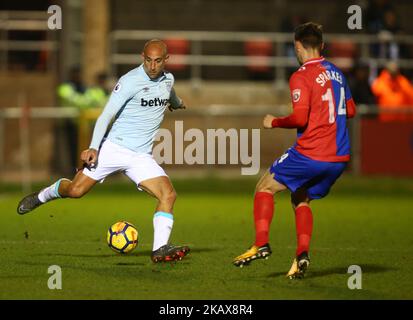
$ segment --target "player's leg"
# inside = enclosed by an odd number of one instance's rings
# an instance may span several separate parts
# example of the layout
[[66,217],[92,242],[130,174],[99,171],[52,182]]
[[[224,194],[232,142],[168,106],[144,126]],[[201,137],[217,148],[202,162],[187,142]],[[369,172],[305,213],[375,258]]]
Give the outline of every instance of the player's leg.
[[257,184],[256,187],[254,199],[254,212],[255,234],[256,234],[255,241],[255,246],[260,247],[269,243],[269,230],[272,220],[274,212],[274,195],[279,192],[286,190],[287,188],[282,184],[275,179],[275,174],[271,172],[267,171],[261,178]]
[[[275,161],[270,168],[269,172],[264,175],[257,185],[254,206],[254,216],[256,228],[256,244],[251,248],[250,252],[245,252],[251,256],[252,251],[260,252],[259,248],[267,247],[263,243],[268,242],[268,232],[273,214],[274,208],[273,199],[273,195],[278,192],[288,189],[292,192],[294,192],[314,177],[314,170],[309,170],[308,162],[309,158],[304,157],[293,148],[290,148],[287,152]],[[245,261],[245,255],[241,255],[234,260],[234,265],[239,265]],[[266,251],[270,252],[269,245]]]
[[346,163],[337,163],[325,162],[314,166],[319,168],[320,174],[311,179],[303,188],[300,188],[292,194],[291,201],[295,214],[297,238],[297,245],[296,256],[298,257],[308,255],[310,248],[310,244],[312,235],[313,223],[313,215],[310,206],[310,201],[316,199],[321,199],[328,195],[331,188],[343,172],[346,166]]
[[287,274],[290,279],[303,277],[310,263],[309,254],[310,244],[313,226],[313,218],[310,203],[311,200],[309,196],[306,188],[300,188],[290,196],[293,209],[295,213],[296,230],[297,240],[296,258],[294,260],[292,266]]
[[62,180],[58,188],[58,193],[61,198],[81,198],[92,189],[92,188],[98,181],[93,179],[85,174],[80,170],[76,175],[72,181],[66,179]]
[[35,192],[23,198],[19,203],[16,211],[20,214],[25,214],[33,210],[41,205],[53,200],[61,198],[80,198],[85,194],[95,185],[97,181],[87,176],[80,171],[79,171],[72,180],[61,178],[51,185],[37,192]]
[[286,187],[275,179],[273,172],[267,171],[260,179],[257,184],[256,187],[254,199],[254,215],[255,237],[255,243],[244,253],[234,259],[233,264],[240,267],[247,264],[256,259],[267,259],[272,253],[269,243],[269,230],[272,220],[274,212],[274,194],[287,189]]
[[166,176],[162,176],[143,181],[138,185],[140,187],[158,200],[153,219],[154,232],[153,251],[155,251],[168,243],[173,226],[174,219],[173,214],[173,208],[176,197],[176,193],[168,177]]
[[186,246],[177,246],[169,244],[169,240],[173,226],[173,208],[176,198],[176,193],[168,176],[161,176],[141,181],[138,186],[156,198],[158,201],[153,220],[154,231],[154,235],[152,255],[152,261],[155,262],[180,260],[191,250]]
[[302,278],[310,262],[309,256],[310,243],[312,235],[313,221],[312,211],[309,204],[311,200],[324,198],[329,192],[335,182],[343,172],[347,163],[337,163],[313,161],[308,161],[308,171],[314,171],[313,178],[308,181],[303,188],[299,188],[292,195],[292,204],[295,212],[297,239],[297,244],[296,257],[290,270],[286,276],[290,278]]
[[291,201],[293,209],[295,213],[296,229],[297,238],[297,242],[296,257],[300,256],[304,252],[309,253],[310,243],[312,234],[313,224],[313,217],[312,212],[310,206],[310,199],[305,188],[301,188],[303,189],[299,189],[291,195]]
[[72,180],[66,179],[64,178],[60,179],[50,186],[45,188],[40,191],[27,196],[21,200],[16,211],[20,214],[24,214],[29,212],[41,205],[55,199],[64,198],[79,198],[86,194],[97,182],[104,179],[113,172],[124,169],[125,165],[123,156],[119,150],[120,147],[106,140],[102,145],[99,155],[99,160],[97,166],[93,171],[85,167],[82,171],[78,172]]
[[154,238],[152,256],[152,260],[155,262],[175,260],[181,260],[189,251],[188,246],[173,246],[168,243],[171,233],[174,221],[173,208],[176,198],[176,193],[170,180],[163,169],[156,162],[151,155],[141,154],[137,154],[131,158],[131,163],[125,171],[125,173],[131,180],[135,182],[139,189],[143,190],[155,197],[158,201],[153,220],[154,230]]
[[139,187],[141,188],[151,195],[157,198],[158,202],[157,204],[156,211],[166,212],[172,214],[173,214],[173,207],[177,196],[169,177],[165,176],[161,176],[139,182]]

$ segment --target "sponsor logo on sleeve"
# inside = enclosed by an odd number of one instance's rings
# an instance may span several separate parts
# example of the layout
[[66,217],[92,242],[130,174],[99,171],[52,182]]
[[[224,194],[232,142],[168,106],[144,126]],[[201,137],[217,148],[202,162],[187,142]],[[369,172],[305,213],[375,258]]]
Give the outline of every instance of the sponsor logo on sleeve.
[[299,89],[294,89],[292,93],[293,103],[294,101],[294,103],[299,101],[300,99],[301,94],[301,90]]
[[119,83],[117,83],[114,89],[115,94],[116,93],[119,92],[121,88],[121,84]]

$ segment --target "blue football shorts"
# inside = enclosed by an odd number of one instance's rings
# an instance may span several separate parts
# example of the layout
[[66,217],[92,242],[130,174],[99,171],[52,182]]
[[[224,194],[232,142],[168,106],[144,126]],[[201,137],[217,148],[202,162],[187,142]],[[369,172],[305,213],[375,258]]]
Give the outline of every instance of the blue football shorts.
[[307,189],[307,194],[310,199],[320,199],[326,196],[332,186],[345,169],[347,165],[347,162],[330,162],[318,161],[308,158],[297,151],[292,147],[283,155],[275,161],[269,169],[270,173],[274,173],[274,179],[288,188],[293,193],[298,189],[302,187]]

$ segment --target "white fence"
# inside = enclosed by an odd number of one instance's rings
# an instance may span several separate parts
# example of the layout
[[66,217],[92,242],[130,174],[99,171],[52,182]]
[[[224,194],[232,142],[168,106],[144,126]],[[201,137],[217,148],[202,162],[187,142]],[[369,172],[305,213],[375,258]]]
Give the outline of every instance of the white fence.
[[[48,55],[46,68],[50,71],[56,71],[58,58],[57,53],[59,49],[57,38],[57,33],[48,29],[47,21],[48,17],[46,11],[0,11],[0,69],[7,70],[9,65],[9,55],[11,51],[24,52],[32,51],[33,52],[47,52]],[[27,33],[19,39],[10,39],[10,32],[30,31],[32,36],[33,34],[42,35],[43,39],[35,40],[31,40],[30,37],[25,39],[27,37]]]
[[[187,39],[190,43],[190,53],[186,55],[171,55],[169,63],[190,65],[192,83],[197,86],[202,78],[202,66],[246,66],[252,63],[261,66],[270,66],[275,68],[275,79],[277,84],[284,85],[287,80],[285,69],[298,66],[296,58],[287,55],[285,47],[293,41],[293,33],[245,32],[191,31],[132,30],[116,30],[110,33],[110,70],[112,75],[117,75],[117,68],[121,65],[137,65],[139,52],[131,54],[125,53],[120,50],[120,42],[143,41],[153,38],[170,39]],[[357,45],[360,51],[360,57],[359,61],[368,64],[372,68],[383,67],[389,59],[371,56],[370,45],[379,44],[391,43],[413,45],[413,35],[387,35],[386,40],[377,35],[359,34],[327,34],[324,35],[324,42],[351,42]],[[252,40],[263,40],[272,42],[276,51],[273,57],[266,57],[260,56],[250,57],[243,55],[230,55],[226,54],[214,55],[203,54],[203,45],[208,42],[244,42]],[[353,66],[354,60],[349,57],[332,57],[330,60],[342,68],[349,68]],[[413,61],[409,59],[398,59],[399,66],[408,69],[413,69]]]

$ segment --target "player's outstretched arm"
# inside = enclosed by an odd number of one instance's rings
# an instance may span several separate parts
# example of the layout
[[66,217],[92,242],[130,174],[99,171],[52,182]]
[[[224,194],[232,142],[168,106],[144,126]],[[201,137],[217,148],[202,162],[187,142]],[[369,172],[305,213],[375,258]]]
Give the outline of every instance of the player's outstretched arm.
[[182,109],[186,109],[186,106],[182,99],[178,97],[174,89],[175,88],[172,88],[169,101],[168,109],[172,112],[173,110]]
[[103,111],[97,120],[94,129],[92,137],[92,140],[88,150],[91,149],[98,150],[108,127],[110,123],[110,122],[116,113],[114,110],[117,109],[110,106],[108,102],[108,104]]
[[306,107],[295,107],[292,114],[288,116],[278,118],[271,115],[267,115],[264,117],[263,124],[264,128],[273,128],[277,127],[282,128],[301,128],[307,125],[309,109]]
[[279,128],[302,128],[306,126],[308,121],[310,105],[310,94],[311,90],[304,75],[296,72],[292,76],[290,79],[290,88],[293,110],[293,111],[289,116],[276,118],[278,117],[275,117],[272,118],[266,117],[266,125],[270,128],[278,127]]
[[110,122],[120,110],[123,105],[136,93],[135,85],[134,81],[128,81],[128,79],[122,77],[117,84],[114,89],[110,97],[101,114],[97,120],[94,129],[91,143],[88,150],[85,154],[82,153],[85,158],[89,159],[95,149],[96,153],[94,157],[95,161],[92,163],[96,163],[97,159],[97,150],[99,150],[100,145],[105,134],[109,126]]

